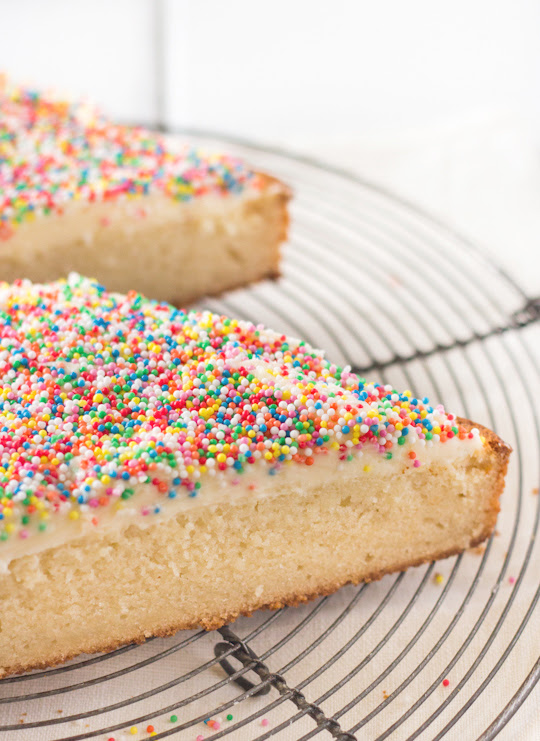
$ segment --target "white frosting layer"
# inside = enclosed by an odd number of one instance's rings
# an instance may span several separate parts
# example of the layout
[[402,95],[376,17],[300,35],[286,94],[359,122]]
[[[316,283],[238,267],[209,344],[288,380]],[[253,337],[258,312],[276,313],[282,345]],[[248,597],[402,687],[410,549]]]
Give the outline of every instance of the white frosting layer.
[[[424,466],[436,466],[460,465],[469,457],[472,461],[483,448],[483,440],[476,431],[473,437],[461,440],[456,437],[442,445],[420,439],[405,449],[399,448],[391,460],[382,459],[380,454],[368,448],[352,452],[352,461],[344,460],[339,452],[333,451],[317,456],[312,466],[308,467],[289,461],[272,475],[268,466],[262,461],[248,468],[245,473],[237,474],[233,469],[222,472],[214,470],[205,476],[201,492],[192,498],[182,487],[176,490],[176,498],[160,495],[152,485],[140,485],[127,504],[121,501],[100,513],[96,524],[96,514],[87,506],[75,523],[66,518],[55,518],[46,532],[27,541],[13,540],[0,549],[0,573],[7,571],[12,560],[59,546],[85,536],[101,537],[105,533],[119,539],[125,530],[133,525],[144,529],[184,512],[206,509],[210,517],[214,508],[221,505],[232,506],[249,498],[265,498],[279,496],[285,490],[289,496],[303,496],[315,487],[335,483],[345,486],[349,480],[361,485],[362,477],[368,474],[371,481],[374,477],[414,476],[418,469],[413,466],[409,453],[413,451],[420,455]],[[153,511],[158,505],[159,513]]]

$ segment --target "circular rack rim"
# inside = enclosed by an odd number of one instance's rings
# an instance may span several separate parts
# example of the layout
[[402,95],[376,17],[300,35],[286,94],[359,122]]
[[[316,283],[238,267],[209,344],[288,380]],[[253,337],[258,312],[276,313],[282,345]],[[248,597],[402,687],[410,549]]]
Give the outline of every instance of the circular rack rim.
[[[165,687],[178,685],[226,658],[235,658],[242,667],[225,678],[207,689],[205,695],[255,669],[262,682],[252,686],[244,685],[244,692],[233,701],[235,705],[240,699],[257,694],[264,687],[272,685],[281,692],[279,698],[241,721],[212,735],[216,739],[231,733],[290,698],[291,693],[302,696],[302,689],[327,668],[326,664],[293,688],[285,685],[282,693],[277,684],[284,680],[282,676],[312,651],[344,620],[366,592],[367,584],[357,589],[347,605],[333,623],[313,643],[275,674],[271,673],[264,662],[297,634],[320,613],[330,598],[326,597],[314,604],[308,614],[274,645],[258,656],[246,654],[242,657],[243,644],[251,651],[249,642],[278,620],[283,610],[273,613],[241,640],[226,627],[219,638],[229,642],[230,649],[223,648],[222,653],[189,673],[144,694],[151,697],[160,693]],[[414,205],[380,187],[366,181],[354,174],[311,158],[296,155],[279,148],[263,147],[241,139],[201,130],[183,130],[178,133],[205,139],[219,140],[261,154],[274,155],[327,174],[334,175],[383,197],[390,207],[399,207],[424,220],[427,224],[471,250],[481,262],[489,262],[484,251],[457,232]],[[490,540],[467,593],[454,618],[435,646],[424,660],[388,698],[346,733],[339,724],[339,718],[371,691],[384,677],[383,673],[356,698],[330,718],[323,715],[316,722],[316,727],[301,738],[306,739],[327,730],[335,739],[357,738],[353,735],[387,705],[410,683],[421,669],[434,655],[454,627],[478,584],[491,549],[492,540]],[[200,631],[149,657],[113,673],[100,676],[88,681],[69,684],[54,690],[21,694],[14,698],[0,699],[0,703],[36,699],[78,690],[109,680],[118,674],[124,674],[142,668],[173,654],[204,637],[205,633]],[[540,677],[540,658],[508,703],[479,738],[483,741],[494,738],[526,699]],[[1,686],[61,675],[68,677],[75,670],[105,663],[111,658],[130,654],[137,646],[127,646],[112,653],[84,660],[74,664],[56,668],[29,675],[8,678],[0,681]],[[298,711],[296,715],[257,737],[261,741],[274,735],[281,729],[307,714],[314,717],[320,709],[319,705],[357,674],[372,656],[373,652],[340,681],[312,703],[297,704]],[[528,621],[540,596],[539,589],[515,635],[491,673],[459,712],[436,738],[441,738],[466,711],[487,685],[490,679],[502,665]],[[114,726],[66,737],[62,741],[89,738],[123,729],[131,723],[140,723],[189,704],[193,696],[159,710]],[[332,657],[331,662],[337,661],[345,652],[373,623],[402,584],[404,577],[402,573],[396,577],[379,604],[355,636]],[[445,586],[428,616],[411,641],[404,649],[398,660],[404,657],[424,632],[448,593],[460,568],[462,558],[458,556]],[[433,563],[427,569],[419,585],[399,619],[377,646],[378,651],[399,627],[416,602],[433,570]],[[426,696],[430,694],[442,677],[460,657],[474,637],[494,598],[494,593],[463,646],[427,691]],[[520,519],[521,488],[509,550],[500,571],[497,586],[502,582],[517,534]],[[410,738],[416,738],[450,702],[467,679],[466,675],[447,698]],[[527,303],[527,297],[519,285],[500,266],[489,264],[501,279]],[[533,539],[538,529],[540,507],[539,503],[530,544],[516,584],[519,588],[532,551]],[[378,739],[385,738],[410,716],[422,702],[418,701]],[[201,717],[155,735],[156,739],[165,738],[205,718]],[[527,382],[507,347],[507,337],[501,336],[500,341],[523,385]],[[95,716],[96,712],[90,711],[65,718],[54,719],[54,724]],[[471,675],[493,641],[488,640],[467,674]],[[534,363],[530,350],[522,336],[518,333],[518,342],[529,359]],[[451,365],[444,356],[443,360],[458,390],[460,385]],[[503,621],[517,592],[513,591],[497,624]],[[482,351],[487,361],[497,370],[490,350],[482,345]],[[427,365],[424,369],[436,390],[438,382]],[[234,309],[234,296],[224,298],[221,303]],[[51,725],[51,721],[39,721],[33,725],[28,723],[27,728]],[[214,715],[227,709],[233,704],[229,702],[212,711]],[[21,725],[13,726],[0,726],[0,731],[21,730]],[[293,254],[292,258],[301,269],[303,256]],[[491,403],[479,383],[490,415]],[[473,374],[477,376],[475,365],[464,356]],[[412,380],[409,369],[404,366],[403,371],[406,378]],[[385,345],[392,351],[392,339],[385,338]],[[505,392],[502,380],[497,373],[500,389]],[[534,417],[538,443],[538,416]],[[264,296],[257,296],[257,301],[264,306]],[[435,341],[432,331],[426,326],[425,331]],[[121,707],[131,704],[131,700],[116,704]],[[371,355],[374,369],[381,367]],[[394,666],[393,661],[385,670],[388,674]],[[492,302],[494,298],[484,291],[486,299]],[[116,705],[111,705],[99,712],[114,709]],[[310,264],[308,269],[316,271],[317,265]],[[517,424],[514,415],[511,422],[516,430]],[[355,220],[351,219],[351,229],[353,233]],[[413,229],[411,240],[418,238]],[[511,412],[510,402],[507,397],[506,402]],[[407,327],[400,327],[406,335]],[[387,234],[383,239],[392,240]],[[521,455],[520,445],[516,454]],[[382,368],[381,373],[384,379],[385,372]]]

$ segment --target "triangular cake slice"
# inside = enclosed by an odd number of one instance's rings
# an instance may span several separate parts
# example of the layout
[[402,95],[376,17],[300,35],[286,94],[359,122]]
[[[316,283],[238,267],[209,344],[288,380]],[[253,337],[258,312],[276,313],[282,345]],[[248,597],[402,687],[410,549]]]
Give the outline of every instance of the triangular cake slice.
[[204,312],[185,312],[130,292],[127,296],[107,292],[97,283],[73,274],[66,282],[0,284],[0,668],[5,674],[57,663],[80,653],[109,650],[126,643],[199,626],[214,628],[259,608],[295,604],[358,582],[457,553],[488,538],[495,524],[510,450],[493,432],[448,413],[424,399],[364,380],[333,364],[307,344],[253,324]]
[[35,281],[55,280],[73,271],[85,272],[91,265],[92,274],[114,291],[136,290],[182,306],[197,299],[279,274],[279,245],[287,236],[289,190],[273,177],[254,171],[236,158],[222,154],[206,154],[145,129],[114,124],[90,104],[61,100],[52,95],[15,87],[0,78],[0,277],[8,282],[25,277]]

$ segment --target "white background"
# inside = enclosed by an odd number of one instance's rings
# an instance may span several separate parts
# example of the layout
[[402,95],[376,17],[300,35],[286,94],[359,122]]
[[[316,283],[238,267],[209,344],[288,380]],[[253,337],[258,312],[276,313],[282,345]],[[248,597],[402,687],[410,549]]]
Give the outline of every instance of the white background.
[[[347,168],[388,187],[437,214],[482,245],[519,280],[531,296],[540,294],[540,6],[539,0],[388,0],[383,3],[364,0],[273,0],[272,4],[237,0],[88,0],[0,0],[0,68],[19,82],[51,86],[73,95],[85,94],[97,100],[107,111],[122,120],[208,129],[300,151]],[[160,34],[156,8],[162,10],[165,21]],[[508,727],[508,739],[520,724],[516,718]]]
[[[531,295],[540,292],[540,3],[536,0],[416,0],[375,3],[364,0],[275,0],[271,3],[256,3],[245,0],[92,0],[0,0],[0,68],[19,81],[54,86],[73,95],[88,94],[119,119],[210,129],[262,142],[279,144],[349,168],[426,207],[486,247],[515,274]],[[163,34],[156,31],[156,13],[161,7],[165,21]]]

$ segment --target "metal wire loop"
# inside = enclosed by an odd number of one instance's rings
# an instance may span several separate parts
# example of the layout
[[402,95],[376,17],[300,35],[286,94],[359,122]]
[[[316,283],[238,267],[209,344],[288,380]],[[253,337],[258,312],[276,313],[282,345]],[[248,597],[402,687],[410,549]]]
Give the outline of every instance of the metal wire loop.
[[[226,657],[226,655],[234,656],[244,667],[248,668],[251,663],[259,661],[259,658],[252,649],[243,642],[230,655],[231,643],[220,642],[214,645],[214,653],[221,667],[242,690],[248,691],[258,686],[243,676],[235,676],[237,671]],[[255,697],[265,695],[269,693],[271,688],[270,682],[261,686],[250,696]]]

